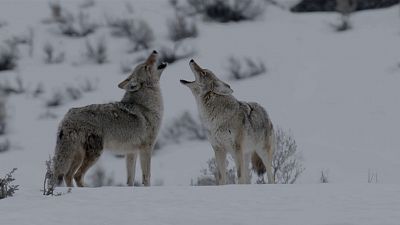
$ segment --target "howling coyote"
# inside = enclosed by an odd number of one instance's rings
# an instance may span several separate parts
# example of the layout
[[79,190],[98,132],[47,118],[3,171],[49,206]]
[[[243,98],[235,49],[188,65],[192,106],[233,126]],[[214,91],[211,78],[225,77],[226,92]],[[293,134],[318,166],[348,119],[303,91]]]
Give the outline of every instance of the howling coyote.
[[109,149],[117,153],[126,155],[127,183],[131,187],[134,181],[136,158],[139,153],[142,171],[142,181],[145,186],[150,186],[150,167],[152,150],[159,130],[163,112],[162,98],[159,85],[160,75],[166,67],[165,62],[156,67],[157,52],[153,51],[146,61],[136,67],[128,78],[120,83],[118,87],[126,91],[121,101],[107,104],[94,104],[79,108],[73,108],[69,110],[60,124],[58,132],[53,165],[52,177],[49,185],[61,184],[64,178],[67,186],[73,186],[73,177],[78,187],[84,186],[83,178],[88,169],[95,163],[102,153],[104,148]]
[[207,131],[209,140],[214,150],[218,170],[217,179],[218,184],[226,184],[226,155],[228,151],[231,154],[235,161],[237,169],[237,176],[240,184],[250,183],[249,168],[250,160],[254,170],[259,174],[267,173],[268,183],[274,183],[274,178],[272,174],[272,159],[274,151],[274,141],[275,137],[272,123],[266,111],[258,104],[239,101],[232,95],[233,92],[229,85],[220,80],[209,70],[201,68],[193,59],[190,62],[190,67],[196,80],[191,82],[182,80],[180,82],[190,88],[196,100],[201,120],[203,125]]

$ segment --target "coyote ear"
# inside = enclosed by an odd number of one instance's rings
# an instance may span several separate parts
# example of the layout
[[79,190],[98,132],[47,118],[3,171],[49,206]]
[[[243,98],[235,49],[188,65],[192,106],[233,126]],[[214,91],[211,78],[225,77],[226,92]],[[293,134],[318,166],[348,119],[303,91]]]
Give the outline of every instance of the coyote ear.
[[233,93],[233,91],[228,84],[225,83],[221,81],[217,81],[214,83],[213,92],[220,95],[229,95]]
[[118,87],[122,89],[126,89],[125,88],[129,81],[129,79],[127,79],[118,84]]
[[127,79],[123,81],[117,86],[120,88],[130,92],[134,92],[139,90],[141,86],[141,84],[128,79]]

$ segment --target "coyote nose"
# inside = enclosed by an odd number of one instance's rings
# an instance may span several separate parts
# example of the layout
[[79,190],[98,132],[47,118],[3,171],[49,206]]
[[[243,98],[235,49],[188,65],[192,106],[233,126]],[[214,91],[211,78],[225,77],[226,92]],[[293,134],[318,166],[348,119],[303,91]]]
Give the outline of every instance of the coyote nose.
[[195,61],[192,59],[191,58],[190,63],[193,63]]
[[159,53],[155,50],[154,49],[152,53],[154,54],[158,54]]

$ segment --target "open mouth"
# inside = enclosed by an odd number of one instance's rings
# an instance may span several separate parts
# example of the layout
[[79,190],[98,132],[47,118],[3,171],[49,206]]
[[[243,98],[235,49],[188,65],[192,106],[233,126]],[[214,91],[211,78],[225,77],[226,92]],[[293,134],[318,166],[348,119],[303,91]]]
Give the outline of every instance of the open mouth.
[[160,70],[165,69],[167,67],[167,63],[164,62],[162,63],[159,65],[158,65],[157,69]]
[[180,83],[186,85],[186,84],[190,84],[194,82],[194,81],[180,80]]

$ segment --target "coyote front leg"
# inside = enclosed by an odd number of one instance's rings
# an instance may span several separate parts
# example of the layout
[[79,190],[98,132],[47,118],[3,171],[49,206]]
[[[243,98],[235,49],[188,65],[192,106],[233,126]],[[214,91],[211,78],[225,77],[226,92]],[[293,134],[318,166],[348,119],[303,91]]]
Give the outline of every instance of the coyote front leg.
[[218,185],[225,185],[226,183],[226,151],[222,148],[218,147],[214,146],[216,147],[213,147],[215,153],[215,157],[217,168],[217,175],[216,180]]
[[140,156],[142,172],[142,182],[144,186],[150,186],[150,181],[151,173],[150,175],[151,161],[151,150],[149,149],[145,149],[140,152]]
[[129,186],[133,186],[134,184],[135,173],[136,167],[137,153],[130,153],[126,155],[126,160],[127,178],[127,185]]

